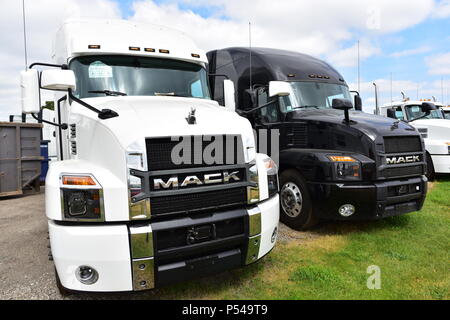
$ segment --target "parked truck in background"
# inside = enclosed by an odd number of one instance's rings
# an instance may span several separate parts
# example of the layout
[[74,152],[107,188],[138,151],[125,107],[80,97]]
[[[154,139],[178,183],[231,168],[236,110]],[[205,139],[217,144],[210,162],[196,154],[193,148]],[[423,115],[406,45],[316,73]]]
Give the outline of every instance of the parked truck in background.
[[443,107],[443,104],[420,100],[411,100],[407,98],[401,101],[397,101],[383,105],[380,109],[380,114],[401,121],[405,121],[416,128],[421,134],[424,140],[426,150],[426,154],[428,166],[428,174],[429,180],[433,178],[435,174],[446,174],[450,173],[450,123],[444,116],[441,110],[434,108],[427,113],[423,108],[428,106]]
[[[59,161],[52,162],[46,180],[45,198],[52,255],[59,288],[80,291],[127,291],[148,289],[253,263],[267,254],[275,245],[279,215],[278,185],[273,183],[278,168],[269,157],[256,152],[251,123],[233,111],[234,100],[227,100],[225,109],[211,99],[207,81],[207,56],[185,34],[165,27],[114,20],[79,20],[65,22],[56,34],[52,64],[34,63],[21,75],[22,107],[25,113],[39,113],[39,89],[57,90],[55,109]],[[226,82],[224,91],[233,98],[233,84]]]
[[450,120],[450,106],[445,106],[441,107],[442,112],[445,119]]
[[[426,163],[423,141],[417,131],[408,124],[383,117],[368,114],[350,109],[361,110],[361,99],[357,93],[352,106],[350,91],[344,79],[335,69],[325,62],[304,54],[275,49],[234,47],[208,52],[210,73],[225,76],[234,81],[236,87],[237,109],[249,119],[256,130],[268,130],[274,134],[279,133],[280,147],[279,167],[280,179],[281,220],[294,229],[303,229],[313,226],[319,218],[344,220],[367,219],[377,219],[421,210],[427,192]],[[219,78],[210,78],[214,98],[218,101],[224,100]]]

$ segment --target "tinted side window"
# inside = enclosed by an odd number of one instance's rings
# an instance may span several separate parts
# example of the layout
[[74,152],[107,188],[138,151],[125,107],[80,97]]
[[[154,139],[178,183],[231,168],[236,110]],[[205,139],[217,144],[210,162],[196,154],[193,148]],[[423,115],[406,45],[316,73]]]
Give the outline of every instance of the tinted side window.
[[[259,122],[264,123],[272,123],[279,122],[280,120],[279,106],[276,100],[267,106],[262,108],[257,111],[258,115]],[[262,106],[268,103],[270,100],[266,89],[259,89],[258,92],[258,106]]]

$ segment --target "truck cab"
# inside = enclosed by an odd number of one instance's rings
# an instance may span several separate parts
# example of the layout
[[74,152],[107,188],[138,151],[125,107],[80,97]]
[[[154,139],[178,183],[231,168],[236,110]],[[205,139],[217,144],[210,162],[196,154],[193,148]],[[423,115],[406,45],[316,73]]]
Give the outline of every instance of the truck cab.
[[[207,79],[207,56],[184,33],[160,26],[117,20],[72,20],[63,24],[56,35],[51,63],[34,63],[21,76],[23,113],[39,113],[39,89],[55,90],[55,110],[58,151],[58,161],[52,162],[46,180],[45,198],[51,249],[58,286],[62,290],[105,292],[145,290],[216,273],[256,262],[271,251],[276,242],[279,216],[279,206],[276,164],[266,155],[257,153],[250,121],[234,112],[234,100],[227,100],[224,108],[211,99]],[[227,82],[225,93],[234,88]]]
[[450,120],[450,106],[443,106],[442,105],[441,110],[443,114],[444,118]]
[[[423,137],[427,154],[428,170],[428,177],[433,178],[435,173],[442,174],[446,174],[450,173],[450,122],[445,119],[441,110],[436,107],[442,107],[441,104],[423,100],[415,100],[404,99],[404,100],[386,104],[381,107],[380,111],[382,115],[402,121],[407,122],[418,130]],[[427,114],[421,109],[424,104],[433,104],[436,108]]]
[[[357,220],[378,219],[420,210],[424,201],[427,188],[425,174],[426,166],[424,145],[420,135],[411,125],[391,119],[361,112],[361,100],[357,93],[352,104],[352,95],[345,80],[335,69],[325,62],[310,56],[290,51],[264,48],[248,48],[234,47],[208,52],[210,73],[225,76],[234,81],[236,88],[237,109],[249,119],[256,130],[264,133],[257,143],[259,147],[266,145],[265,136],[275,135],[279,142],[281,221],[295,229],[311,228],[320,218],[336,220]],[[214,98],[219,102],[224,98],[219,81],[215,78],[211,80]]]

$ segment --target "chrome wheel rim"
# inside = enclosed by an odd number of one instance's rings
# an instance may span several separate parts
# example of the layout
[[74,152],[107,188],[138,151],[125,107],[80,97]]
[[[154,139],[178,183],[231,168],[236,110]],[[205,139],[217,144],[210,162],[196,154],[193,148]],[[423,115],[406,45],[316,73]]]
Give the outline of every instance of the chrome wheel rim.
[[295,183],[291,182],[287,182],[287,183],[283,185],[281,192],[281,204],[284,211],[288,216],[293,218],[298,217],[301,213],[302,209],[303,201],[302,195],[299,187]]

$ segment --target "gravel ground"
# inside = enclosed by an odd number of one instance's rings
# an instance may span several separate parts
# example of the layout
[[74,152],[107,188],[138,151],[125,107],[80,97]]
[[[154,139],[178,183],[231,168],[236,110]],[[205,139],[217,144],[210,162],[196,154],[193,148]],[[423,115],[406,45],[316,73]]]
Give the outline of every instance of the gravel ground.
[[[158,290],[152,290],[140,293],[100,294],[71,294],[67,296],[61,296],[55,283],[53,262],[48,259],[49,249],[49,243],[47,229],[47,220],[45,214],[44,195],[43,190],[40,194],[18,197],[0,198],[0,300],[11,299],[23,299],[27,300],[36,299],[153,299],[158,298]],[[281,224],[279,236],[279,241],[306,240],[317,236],[317,234],[306,232],[296,232]]]

